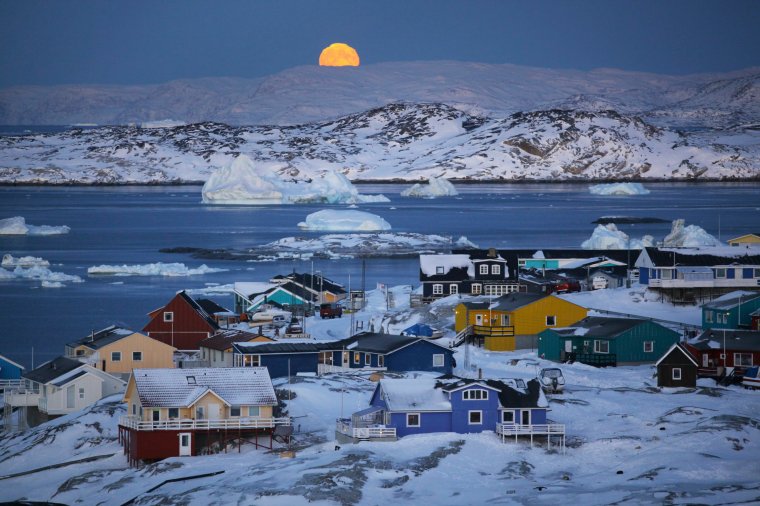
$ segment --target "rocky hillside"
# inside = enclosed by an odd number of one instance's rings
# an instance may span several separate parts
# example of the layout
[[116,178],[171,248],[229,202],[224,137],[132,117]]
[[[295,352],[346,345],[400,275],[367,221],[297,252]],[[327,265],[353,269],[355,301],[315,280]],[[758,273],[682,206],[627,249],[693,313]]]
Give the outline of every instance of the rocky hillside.
[[760,135],[751,131],[682,133],[652,126],[640,118],[606,110],[590,112],[555,109],[513,114],[501,117],[468,114],[456,108],[441,104],[395,103],[330,121],[291,126],[262,126],[236,127],[218,123],[203,123],[163,128],[113,127],[48,134],[0,137],[0,183],[96,183],[105,184],[197,182],[206,180],[211,172],[242,152],[261,162],[274,163],[285,179],[308,179],[322,174],[326,169],[337,169],[353,180],[410,181],[436,176],[465,180],[563,180],[700,179],[757,178],[760,174]]

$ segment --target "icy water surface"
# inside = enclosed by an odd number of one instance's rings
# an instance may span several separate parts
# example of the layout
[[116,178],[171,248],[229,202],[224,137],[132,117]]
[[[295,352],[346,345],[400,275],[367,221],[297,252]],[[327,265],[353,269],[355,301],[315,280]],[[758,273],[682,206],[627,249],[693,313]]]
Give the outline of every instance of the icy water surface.
[[[182,246],[209,248],[246,248],[290,236],[316,237],[320,233],[300,231],[297,226],[307,215],[326,206],[302,205],[254,207],[232,206],[205,206],[200,203],[200,187],[0,187],[0,219],[22,215],[30,225],[70,225],[70,234],[49,236],[0,236],[0,254],[31,255],[49,260],[53,271],[81,276],[85,283],[67,283],[63,288],[43,288],[38,280],[0,280],[0,354],[31,366],[33,346],[35,364],[63,353],[63,344],[114,323],[140,330],[148,320],[145,314],[168,301],[177,290],[244,281],[266,281],[277,273],[318,270],[337,281],[359,287],[362,281],[361,260],[248,262],[194,259],[184,254],[161,254],[158,249]],[[384,193],[392,202],[360,205],[360,209],[382,216],[396,231],[446,235],[456,239],[463,235],[481,247],[518,248],[577,247],[592,234],[594,220],[609,215],[673,219],[685,217],[687,224],[696,224],[725,240],[760,228],[760,183],[648,183],[649,195],[625,197],[590,195],[587,184],[457,185],[461,196],[428,200],[403,198],[398,194],[409,185],[361,185],[360,193]],[[186,277],[88,277],[86,268],[97,265],[146,264],[156,262],[181,262],[193,269],[203,263],[227,271]],[[365,285],[369,290],[379,283],[418,285],[419,263],[413,259],[369,259],[366,263]],[[620,227],[635,238],[650,233],[660,240],[671,230],[668,223],[624,225]],[[231,296],[211,297],[224,305],[232,306]]]

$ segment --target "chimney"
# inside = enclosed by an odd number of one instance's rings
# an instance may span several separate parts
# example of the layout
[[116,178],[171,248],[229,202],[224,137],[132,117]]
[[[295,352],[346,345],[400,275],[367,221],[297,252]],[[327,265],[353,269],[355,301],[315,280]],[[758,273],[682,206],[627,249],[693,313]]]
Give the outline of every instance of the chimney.
[[490,258],[496,258],[497,254],[496,253],[496,249],[494,248],[489,248],[487,256]]
[[478,380],[482,380],[482,368],[478,368]]

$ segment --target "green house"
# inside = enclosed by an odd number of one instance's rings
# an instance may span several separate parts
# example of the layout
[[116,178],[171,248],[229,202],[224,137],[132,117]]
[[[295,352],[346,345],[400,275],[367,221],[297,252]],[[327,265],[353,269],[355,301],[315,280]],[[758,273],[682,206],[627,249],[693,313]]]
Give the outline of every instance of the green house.
[[568,361],[575,361],[597,366],[613,366],[627,364],[654,363],[674,344],[678,343],[681,337],[679,333],[649,320],[621,318],[587,317],[568,327],[548,329],[540,332],[538,342],[538,353],[540,357],[550,360],[563,362]]
[[760,293],[747,291],[734,291],[717,298],[710,302],[702,305],[702,329],[727,329],[750,328],[752,319],[751,314],[760,309]]

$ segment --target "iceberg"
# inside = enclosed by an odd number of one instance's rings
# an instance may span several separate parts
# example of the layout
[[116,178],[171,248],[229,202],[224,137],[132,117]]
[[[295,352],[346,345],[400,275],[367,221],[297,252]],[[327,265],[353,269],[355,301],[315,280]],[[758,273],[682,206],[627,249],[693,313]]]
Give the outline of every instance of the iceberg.
[[158,263],[131,265],[104,265],[89,267],[87,271],[89,275],[134,276],[160,276],[173,277],[197,275],[227,271],[227,269],[211,268],[204,264],[196,268],[188,268],[184,263],[162,263]]
[[663,239],[663,247],[687,247],[710,246],[721,246],[722,244],[719,240],[700,227],[695,225],[691,225],[685,226],[685,219],[678,219],[673,221],[671,232]]
[[0,220],[0,235],[26,235],[39,236],[65,234],[70,231],[70,227],[66,226],[57,226],[41,225],[37,226],[27,224],[24,217],[17,216]]
[[584,249],[597,249],[601,250],[610,249],[639,249],[646,247],[654,246],[654,238],[650,235],[646,235],[640,239],[633,239],[623,232],[618,229],[614,223],[604,225],[598,225],[593,232],[591,237],[580,245]]
[[427,185],[425,185],[418,183],[407,189],[401,192],[401,196],[406,197],[411,197],[432,198],[444,196],[456,196],[458,193],[453,184],[446,179],[431,177]]
[[283,166],[269,162],[259,162],[255,164],[247,155],[240,155],[230,163],[214,172],[202,187],[202,202],[210,204],[259,205],[308,203],[350,204],[378,202],[390,202],[384,195],[362,195],[345,176],[335,171],[327,171],[321,179],[315,179],[310,182],[284,181],[276,171]]
[[27,268],[18,266],[11,270],[0,268],[0,280],[12,280],[16,279],[37,280],[44,282],[61,284],[65,282],[71,282],[80,283],[84,281],[81,277],[52,271],[46,267],[39,265],[35,265]]
[[5,268],[22,266],[20,267],[29,267],[36,266],[47,267],[50,265],[49,261],[39,257],[25,256],[16,258],[10,254],[5,254],[2,259],[0,265]]
[[310,214],[306,217],[305,221],[298,224],[299,227],[307,230],[330,231],[384,231],[391,230],[391,225],[381,217],[367,212],[350,210],[323,210]]
[[593,185],[589,187],[590,194],[601,195],[643,195],[648,194],[651,192],[640,183],[613,183],[609,184],[603,184]]

